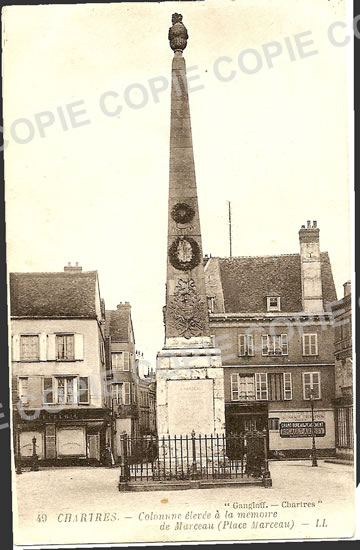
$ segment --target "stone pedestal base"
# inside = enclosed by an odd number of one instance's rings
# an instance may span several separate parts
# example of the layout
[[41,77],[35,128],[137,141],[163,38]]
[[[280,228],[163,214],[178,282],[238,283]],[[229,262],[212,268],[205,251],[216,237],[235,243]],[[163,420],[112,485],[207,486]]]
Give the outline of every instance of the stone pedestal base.
[[194,431],[196,435],[217,435],[222,436],[225,432],[225,415],[224,378],[220,349],[212,347],[210,338],[175,338],[168,339],[164,348],[157,356],[156,378],[157,384],[157,427],[159,437],[166,436],[190,436]]

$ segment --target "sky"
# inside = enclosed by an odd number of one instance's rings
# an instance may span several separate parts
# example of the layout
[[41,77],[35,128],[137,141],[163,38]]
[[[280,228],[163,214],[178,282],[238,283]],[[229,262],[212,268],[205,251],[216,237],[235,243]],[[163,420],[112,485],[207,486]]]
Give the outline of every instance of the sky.
[[299,252],[298,229],[310,219],[319,222],[321,251],[329,251],[338,297],[343,296],[343,283],[352,276],[352,255],[350,213],[351,158],[349,94],[351,69],[347,70],[351,45],[342,48],[333,43],[343,41],[349,31],[337,24],[329,40],[328,29],[335,22],[345,23],[345,3],[340,0],[244,0],[205,2],[7,6],[3,14],[4,133],[8,142],[5,151],[6,230],[8,271],[62,271],[69,261],[99,272],[100,288],[107,309],[114,309],[119,302],[130,301],[137,347],[152,364],[163,343],[162,307],[165,301],[170,117],[170,79],[172,54],[167,37],[173,11],[181,12],[190,37],[184,54],[188,69],[190,106],[204,254],[229,255],[227,201],[232,201],[233,255],[268,255]]

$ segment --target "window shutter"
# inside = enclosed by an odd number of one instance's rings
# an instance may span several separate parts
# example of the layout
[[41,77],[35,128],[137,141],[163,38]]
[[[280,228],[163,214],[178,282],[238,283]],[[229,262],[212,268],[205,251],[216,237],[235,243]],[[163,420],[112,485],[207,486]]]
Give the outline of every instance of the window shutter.
[[54,403],[53,383],[53,379],[50,377],[44,377],[43,382],[43,400],[42,400],[44,404],[50,404]]
[[78,386],[78,402],[81,403],[89,403],[89,378],[87,377],[79,377]]
[[40,333],[39,338],[39,360],[42,361],[46,361],[47,359],[47,334],[45,333]]
[[246,335],[242,334],[239,334],[238,337],[238,350],[239,356],[245,356],[246,354]]
[[124,371],[129,371],[129,352],[124,352]]
[[29,382],[28,377],[19,377],[18,384],[18,394],[22,404],[25,407],[29,406],[29,394],[28,390]]
[[12,336],[12,360],[15,361],[20,361],[20,338],[18,334]]
[[124,382],[123,386],[124,392],[124,405],[129,405],[131,401],[130,388],[130,382]]
[[288,341],[287,334],[282,334],[281,337],[281,347],[282,355],[288,355]]
[[268,385],[268,397],[269,401],[282,401],[284,398],[284,377],[282,373],[268,373],[267,377]]
[[83,335],[81,334],[75,334],[74,337],[74,356],[75,360],[83,360],[84,358],[84,348]]
[[52,361],[56,360],[56,335],[54,334],[49,334],[48,336],[47,349],[47,359]]

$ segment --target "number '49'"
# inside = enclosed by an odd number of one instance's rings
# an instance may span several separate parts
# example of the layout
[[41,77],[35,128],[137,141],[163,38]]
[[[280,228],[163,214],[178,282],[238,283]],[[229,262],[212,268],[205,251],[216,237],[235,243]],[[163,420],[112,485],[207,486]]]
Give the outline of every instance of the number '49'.
[[40,522],[46,522],[47,520],[47,515],[44,513],[40,514],[38,514],[37,517],[37,521]]

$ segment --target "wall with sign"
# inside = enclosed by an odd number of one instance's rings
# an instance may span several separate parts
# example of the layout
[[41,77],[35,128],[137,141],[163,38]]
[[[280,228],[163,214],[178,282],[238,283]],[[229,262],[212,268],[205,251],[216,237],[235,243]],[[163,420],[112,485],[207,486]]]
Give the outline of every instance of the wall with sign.
[[86,450],[85,427],[65,427],[57,429],[57,451],[58,457],[72,457],[77,456],[86,457]]
[[[269,414],[269,446],[270,450],[312,449],[312,424],[311,411],[298,410],[300,411],[271,411]],[[335,448],[335,437],[334,414],[333,410],[316,410],[314,417],[314,425],[316,440],[316,447],[320,449],[330,449]]]
[[316,437],[324,437],[326,434],[326,425],[324,421],[318,421],[294,422],[282,422],[279,424],[280,434],[281,438],[308,437],[312,437],[313,435]]

